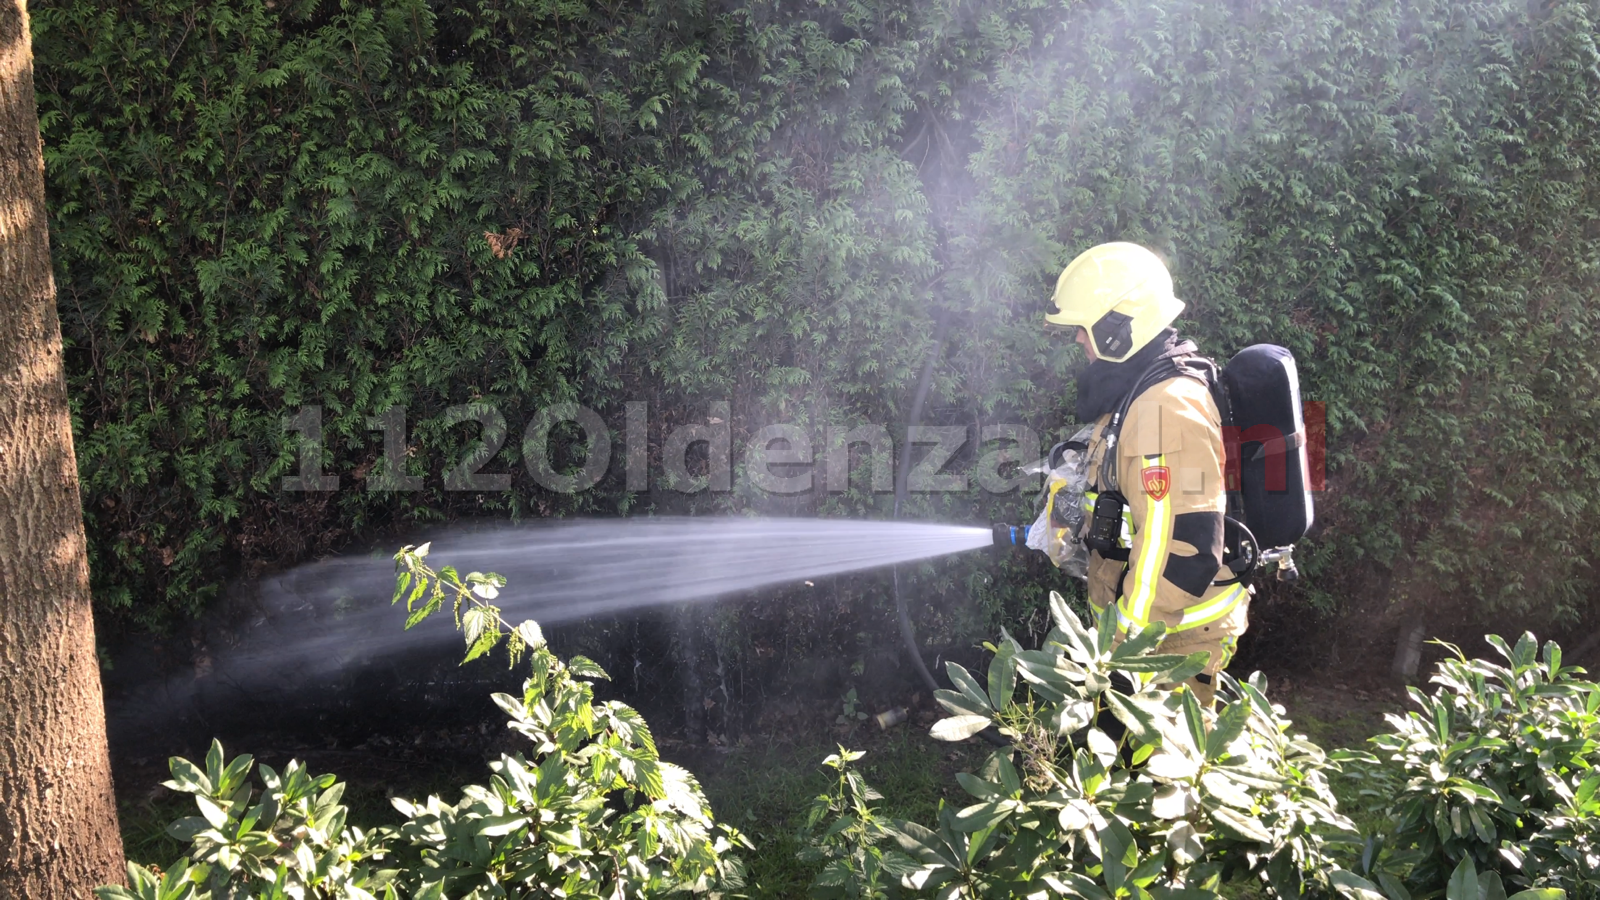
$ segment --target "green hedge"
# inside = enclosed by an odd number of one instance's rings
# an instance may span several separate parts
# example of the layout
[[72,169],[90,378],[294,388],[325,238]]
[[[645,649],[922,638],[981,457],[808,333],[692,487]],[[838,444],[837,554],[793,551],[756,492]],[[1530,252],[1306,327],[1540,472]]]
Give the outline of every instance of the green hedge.
[[[509,493],[447,494],[438,478],[477,438],[471,425],[444,426],[444,407],[486,398],[506,412],[514,436],[535,409],[561,399],[592,404],[620,430],[623,400],[652,400],[658,430],[731,399],[736,440],[766,423],[898,423],[936,329],[948,338],[928,421],[1060,428],[1070,409],[1069,353],[1036,325],[1054,273],[1085,245],[1115,237],[1148,242],[1170,258],[1192,330],[1215,356],[1261,340],[1286,344],[1300,359],[1307,397],[1328,403],[1331,481],[1308,552],[1316,602],[1380,585],[1417,608],[1465,597],[1478,612],[1573,618],[1588,590],[1600,473],[1591,342],[1600,240],[1595,176],[1600,106],[1595,0],[1385,3],[1361,0],[1335,12],[1300,3],[1107,2],[650,4],[625,9],[579,2],[148,2],[41,7],[34,17],[42,128],[97,595],[105,607],[149,622],[202,604],[226,571],[301,558],[397,522],[638,508],[617,474],[576,499],[534,489],[511,442],[488,470],[518,472]],[[381,451],[365,420],[395,403],[409,409],[421,493],[368,495],[358,484]],[[310,402],[325,406],[326,471],[345,478],[335,494],[289,497],[275,488],[296,466],[280,417]],[[858,493],[781,505],[739,494],[685,501],[654,494],[649,505],[863,514],[882,510],[883,497]],[[1025,502],[969,495],[924,501],[919,516],[1022,518]],[[1016,574],[979,590],[1002,613],[1018,612]],[[483,235],[521,236],[502,259]]]

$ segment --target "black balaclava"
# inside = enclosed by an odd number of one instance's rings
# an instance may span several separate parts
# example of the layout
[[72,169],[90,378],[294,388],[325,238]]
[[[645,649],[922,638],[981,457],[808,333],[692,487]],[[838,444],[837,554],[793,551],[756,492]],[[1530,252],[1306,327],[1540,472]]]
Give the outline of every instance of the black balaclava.
[[1198,355],[1198,348],[1194,343],[1180,338],[1175,329],[1169,327],[1156,334],[1146,345],[1121,363],[1098,358],[1082,370],[1076,380],[1077,391],[1076,412],[1077,420],[1082,423],[1092,422],[1115,409],[1152,365],[1163,359]]

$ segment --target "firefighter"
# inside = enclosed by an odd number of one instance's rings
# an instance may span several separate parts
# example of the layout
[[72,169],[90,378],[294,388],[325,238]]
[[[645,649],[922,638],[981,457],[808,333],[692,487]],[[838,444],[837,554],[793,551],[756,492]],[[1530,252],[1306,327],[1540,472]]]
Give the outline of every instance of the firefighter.
[[1088,488],[1081,537],[1090,549],[1087,576],[1088,596],[1098,615],[1115,615],[1122,634],[1162,621],[1167,628],[1160,653],[1208,652],[1208,665],[1186,685],[1206,707],[1214,701],[1216,674],[1229,663],[1238,637],[1246,630],[1250,592],[1223,563],[1226,501],[1221,417],[1210,387],[1217,379],[1216,366],[1170,326],[1186,306],[1175,297],[1170,273],[1159,257],[1139,245],[1118,242],[1095,246],[1075,258],[1060,275],[1053,298],[1057,312],[1045,316],[1047,329],[1070,332],[1091,362],[1077,378],[1077,419],[1095,425],[1088,442]]

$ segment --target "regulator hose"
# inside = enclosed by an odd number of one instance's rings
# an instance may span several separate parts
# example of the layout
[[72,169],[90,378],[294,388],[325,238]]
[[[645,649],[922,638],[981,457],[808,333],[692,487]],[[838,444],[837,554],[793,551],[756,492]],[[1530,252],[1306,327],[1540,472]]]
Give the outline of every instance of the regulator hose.
[[[912,444],[910,437],[912,429],[919,425],[933,373],[943,349],[949,314],[940,316],[937,322],[932,345],[920,375],[906,423],[906,437],[895,473],[895,489],[892,519],[899,519],[903,502],[907,494]],[[900,587],[898,564],[891,569],[893,596],[899,628],[907,653],[931,694],[941,688],[924,661]],[[1009,742],[992,726],[982,730],[979,735],[992,745],[999,747],[1009,746]]]

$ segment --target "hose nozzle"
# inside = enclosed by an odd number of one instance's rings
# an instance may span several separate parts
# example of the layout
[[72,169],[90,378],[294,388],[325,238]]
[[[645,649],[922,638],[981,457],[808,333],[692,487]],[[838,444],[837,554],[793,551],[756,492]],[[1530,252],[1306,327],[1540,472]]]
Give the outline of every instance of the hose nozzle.
[[1026,547],[1026,529],[1018,526],[997,523],[992,525],[993,543],[996,548]]

